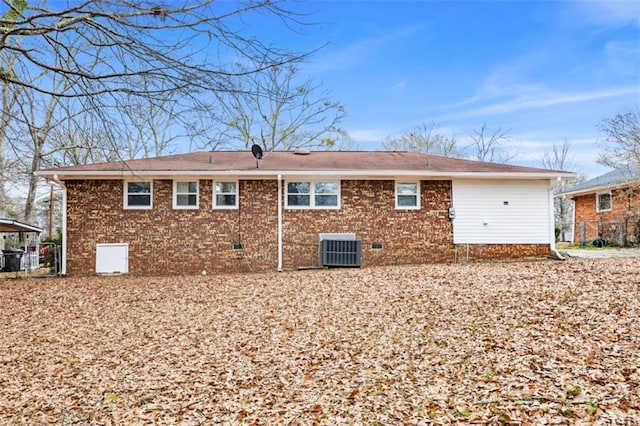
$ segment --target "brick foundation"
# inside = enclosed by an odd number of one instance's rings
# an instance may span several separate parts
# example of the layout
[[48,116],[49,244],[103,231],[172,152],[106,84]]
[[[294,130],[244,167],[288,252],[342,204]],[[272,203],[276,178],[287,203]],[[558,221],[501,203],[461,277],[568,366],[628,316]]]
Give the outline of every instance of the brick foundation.
[[549,244],[457,244],[456,249],[456,262],[475,262],[485,260],[504,260],[528,258],[538,259],[539,258],[546,258],[550,256],[551,250]]

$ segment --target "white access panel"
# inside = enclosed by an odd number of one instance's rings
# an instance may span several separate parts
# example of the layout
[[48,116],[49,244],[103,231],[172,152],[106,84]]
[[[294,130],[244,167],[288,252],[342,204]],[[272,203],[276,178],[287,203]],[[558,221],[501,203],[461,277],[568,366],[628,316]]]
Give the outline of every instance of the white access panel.
[[112,243],[110,244],[96,244],[96,273],[101,274],[120,274],[128,273],[128,243]]
[[454,243],[459,244],[547,244],[551,242],[551,236],[549,180],[471,180],[459,179],[452,182],[452,204],[455,210],[455,218],[453,219]]

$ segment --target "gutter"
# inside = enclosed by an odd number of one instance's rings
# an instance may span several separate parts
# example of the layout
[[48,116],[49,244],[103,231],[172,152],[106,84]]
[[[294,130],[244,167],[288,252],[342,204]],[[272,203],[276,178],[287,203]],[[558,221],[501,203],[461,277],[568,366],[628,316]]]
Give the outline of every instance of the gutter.
[[67,188],[65,184],[60,180],[57,174],[53,174],[52,180],[63,190],[62,221],[62,233],[61,264],[60,275],[66,275],[67,259]]
[[613,185],[606,185],[596,186],[575,191],[571,191],[563,192],[556,194],[557,197],[565,197],[570,199],[574,199],[575,197],[606,192],[616,189],[628,187],[631,184],[627,183],[620,183]]
[[530,172],[477,172],[418,170],[400,170],[396,169],[376,170],[371,169],[353,170],[326,169],[322,170],[271,170],[263,169],[237,170],[145,170],[128,171],[116,170],[92,171],[62,171],[58,172],[40,171],[38,175],[44,177],[60,175],[71,178],[84,179],[124,179],[148,177],[153,177],[158,179],[178,177],[196,177],[206,179],[219,176],[224,177],[232,176],[238,178],[271,179],[284,174],[293,177],[339,177],[343,179],[356,178],[379,179],[388,179],[408,177],[424,179],[451,179],[455,178],[464,179],[542,179],[569,178],[575,177],[575,174],[566,172],[553,173],[543,172],[538,173]]

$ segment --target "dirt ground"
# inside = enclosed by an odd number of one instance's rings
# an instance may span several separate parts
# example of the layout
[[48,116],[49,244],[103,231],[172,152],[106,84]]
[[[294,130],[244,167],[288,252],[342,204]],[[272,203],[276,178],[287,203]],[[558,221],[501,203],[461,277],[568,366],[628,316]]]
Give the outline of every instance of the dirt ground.
[[0,424],[9,424],[365,424],[640,424],[640,262],[636,259],[572,259],[565,261],[409,266],[196,277],[104,277],[0,281]]

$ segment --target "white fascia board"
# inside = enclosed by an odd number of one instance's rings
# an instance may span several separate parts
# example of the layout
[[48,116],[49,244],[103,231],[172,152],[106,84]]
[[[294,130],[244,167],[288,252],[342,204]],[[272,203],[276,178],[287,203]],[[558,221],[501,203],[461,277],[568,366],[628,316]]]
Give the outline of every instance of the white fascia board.
[[557,194],[556,198],[560,197],[561,198],[563,197],[572,199],[578,196],[593,194],[608,192],[615,189],[623,188],[629,186],[628,184],[618,184],[616,185],[606,185],[584,189],[576,191]]
[[563,173],[501,172],[436,172],[409,170],[348,170],[292,170],[268,171],[258,169],[250,170],[206,171],[202,170],[190,171],[152,171],[55,171],[40,171],[35,173],[39,176],[50,179],[56,174],[61,180],[76,179],[126,179],[138,177],[159,178],[190,177],[199,177],[203,178],[220,177],[248,178],[259,179],[277,179],[278,175],[289,177],[328,177],[374,179],[414,178],[427,180],[432,179],[450,179],[454,178],[465,179],[555,179],[561,177],[573,177],[572,173]]

